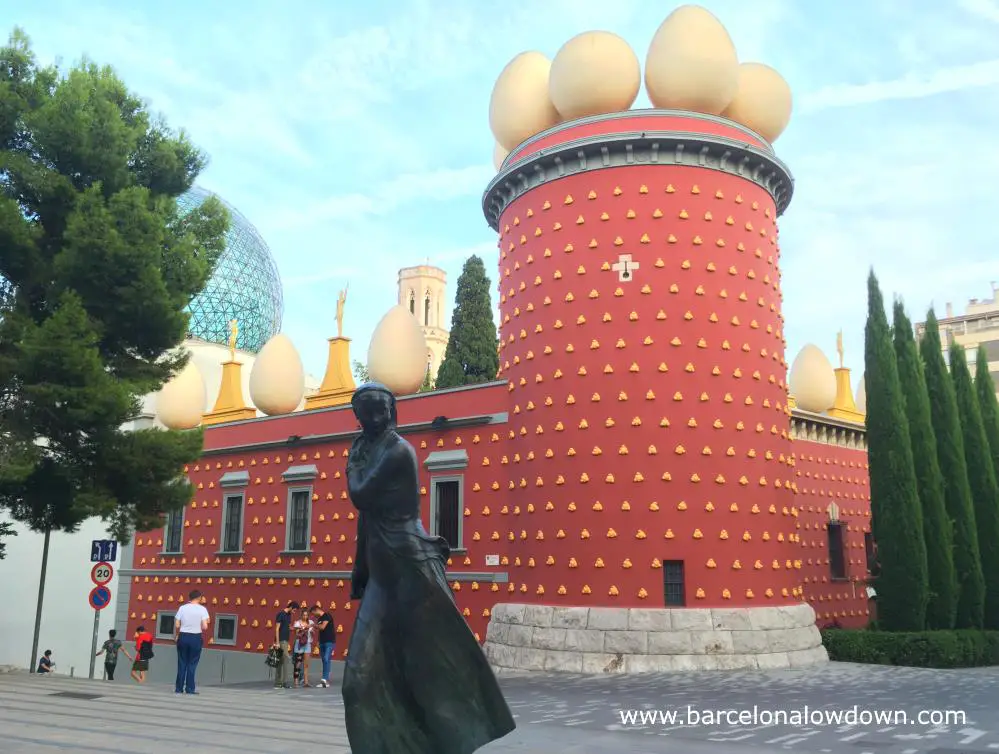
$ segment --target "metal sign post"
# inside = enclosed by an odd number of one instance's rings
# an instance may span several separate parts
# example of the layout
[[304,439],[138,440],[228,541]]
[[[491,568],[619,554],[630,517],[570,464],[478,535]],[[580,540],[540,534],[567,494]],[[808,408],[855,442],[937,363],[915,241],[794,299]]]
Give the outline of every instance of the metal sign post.
[[97,651],[99,636],[99,621],[100,611],[95,609],[94,614],[94,618],[92,644],[89,671],[89,679],[93,680],[95,676],[96,655]]
[[95,675],[96,656],[99,637],[99,625],[100,611],[107,607],[111,601],[111,592],[106,585],[111,579],[113,575],[113,567],[108,563],[101,562],[94,566],[91,573],[92,579],[96,585],[91,591],[87,600],[94,611],[94,618],[91,655],[90,660],[89,679],[93,680]]

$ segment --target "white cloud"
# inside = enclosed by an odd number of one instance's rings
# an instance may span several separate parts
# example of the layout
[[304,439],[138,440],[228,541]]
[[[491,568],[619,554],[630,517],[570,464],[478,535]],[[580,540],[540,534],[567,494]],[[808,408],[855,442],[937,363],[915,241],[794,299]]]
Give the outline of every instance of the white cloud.
[[495,173],[493,166],[484,164],[458,168],[442,168],[417,174],[409,173],[398,175],[386,181],[367,194],[336,195],[277,211],[271,223],[275,228],[313,226],[319,224],[346,221],[355,223],[376,216],[386,215],[406,204],[436,202],[442,202],[481,193]]
[[802,97],[801,112],[808,113],[835,108],[856,106],[892,100],[916,99],[975,88],[999,85],[999,58],[971,64],[938,69],[926,75],[910,74],[898,79],[860,84],[842,84],[823,87]]
[[958,5],[967,12],[982,20],[999,24],[999,3],[994,2],[994,0],[959,0]]

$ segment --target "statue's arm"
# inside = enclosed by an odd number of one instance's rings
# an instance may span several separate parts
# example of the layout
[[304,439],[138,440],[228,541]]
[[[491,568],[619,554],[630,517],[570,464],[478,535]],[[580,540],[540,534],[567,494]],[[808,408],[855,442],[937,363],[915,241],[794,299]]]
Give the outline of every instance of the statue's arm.
[[358,517],[356,549],[354,563],[352,571],[350,593],[352,599],[362,599],[369,575],[367,559],[367,535],[365,513],[359,512]]
[[380,498],[379,492],[384,488],[385,482],[393,480],[408,459],[408,454],[404,445],[397,445],[388,449],[371,464],[366,467],[352,467],[348,464],[348,493],[355,506],[360,510],[371,509],[379,506]]

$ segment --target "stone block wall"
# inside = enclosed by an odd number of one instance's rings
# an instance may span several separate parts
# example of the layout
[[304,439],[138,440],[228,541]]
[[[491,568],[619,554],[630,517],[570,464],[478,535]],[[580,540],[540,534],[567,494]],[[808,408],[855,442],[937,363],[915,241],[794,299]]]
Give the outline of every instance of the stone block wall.
[[542,671],[592,674],[609,673],[638,673],[693,670],[760,669],[800,667],[829,661],[810,605],[804,603],[788,606],[745,608],[592,608],[498,603],[492,611],[485,646],[486,654],[496,671]]

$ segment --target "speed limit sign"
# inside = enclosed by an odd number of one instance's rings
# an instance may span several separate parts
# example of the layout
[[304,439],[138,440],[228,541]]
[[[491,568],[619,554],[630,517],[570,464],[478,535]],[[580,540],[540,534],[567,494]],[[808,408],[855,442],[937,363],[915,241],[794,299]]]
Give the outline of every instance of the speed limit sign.
[[91,576],[93,583],[98,586],[105,586],[112,580],[114,573],[113,567],[110,563],[104,562],[100,562],[93,566]]

